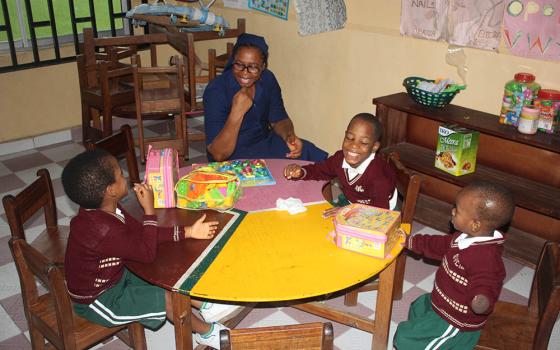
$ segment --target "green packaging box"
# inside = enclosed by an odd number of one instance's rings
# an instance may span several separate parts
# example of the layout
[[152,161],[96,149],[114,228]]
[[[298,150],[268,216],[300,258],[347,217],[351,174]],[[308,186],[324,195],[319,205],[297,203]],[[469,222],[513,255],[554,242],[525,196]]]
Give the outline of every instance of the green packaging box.
[[475,131],[453,124],[440,125],[438,129],[438,139],[435,163],[435,167],[438,168],[455,176],[459,176],[471,173],[475,171],[479,132]]

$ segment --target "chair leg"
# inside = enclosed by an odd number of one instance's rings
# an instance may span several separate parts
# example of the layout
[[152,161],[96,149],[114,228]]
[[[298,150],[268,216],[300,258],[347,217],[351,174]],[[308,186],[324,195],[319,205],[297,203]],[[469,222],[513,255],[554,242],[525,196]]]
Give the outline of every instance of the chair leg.
[[357,304],[358,294],[358,290],[354,290],[345,294],[344,299],[344,305],[347,306],[356,306]]
[[111,135],[112,133],[112,116],[111,109],[109,106],[105,106],[103,112],[103,136],[106,137]]
[[185,160],[189,160],[189,154],[188,125],[188,120],[187,115],[183,114],[180,119],[181,119],[182,123],[181,129],[181,136],[183,141],[184,149],[184,158]]
[[43,335],[37,330],[33,327],[29,327],[29,331],[32,347],[33,350],[41,350],[45,349],[45,339]]
[[403,292],[404,276],[406,260],[406,256],[404,252],[397,258],[396,265],[396,269],[394,281],[394,289],[393,300],[399,300],[402,298]]
[[134,350],[146,350],[147,346],[145,336],[145,332],[144,328],[140,323],[136,322],[133,323],[132,323],[128,326],[128,330]]

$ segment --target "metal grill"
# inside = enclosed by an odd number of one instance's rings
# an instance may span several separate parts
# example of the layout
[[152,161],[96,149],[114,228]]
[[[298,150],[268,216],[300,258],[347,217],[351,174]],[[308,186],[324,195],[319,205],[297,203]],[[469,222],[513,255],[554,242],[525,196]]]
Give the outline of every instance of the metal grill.
[[[75,60],[75,56],[79,51],[79,44],[82,36],[79,32],[84,27],[92,27],[95,36],[106,36],[129,35],[133,34],[132,22],[125,18],[125,14],[131,7],[131,0],[0,0],[2,15],[0,19],[0,58],[0,73],[63,63]],[[25,60],[21,59],[21,53],[32,53],[32,58]],[[60,50],[72,44],[74,50]],[[44,13],[37,13],[40,6]],[[142,0],[141,3],[147,3],[149,0]]]

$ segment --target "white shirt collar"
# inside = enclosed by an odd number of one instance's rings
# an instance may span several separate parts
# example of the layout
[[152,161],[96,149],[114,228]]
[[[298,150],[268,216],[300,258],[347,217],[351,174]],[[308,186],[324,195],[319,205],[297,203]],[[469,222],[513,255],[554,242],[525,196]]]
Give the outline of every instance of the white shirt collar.
[[469,247],[474,243],[487,241],[495,239],[503,238],[503,236],[499,231],[495,230],[493,236],[471,237],[470,238],[467,234],[463,233],[456,238],[455,243],[457,243],[459,250],[461,250],[465,249]]
[[352,167],[351,165],[347,163],[345,159],[343,158],[342,168],[347,170],[348,176],[350,180],[354,178],[355,176],[363,174],[371,162],[372,161],[373,161],[375,157],[375,153],[371,153],[357,168]]

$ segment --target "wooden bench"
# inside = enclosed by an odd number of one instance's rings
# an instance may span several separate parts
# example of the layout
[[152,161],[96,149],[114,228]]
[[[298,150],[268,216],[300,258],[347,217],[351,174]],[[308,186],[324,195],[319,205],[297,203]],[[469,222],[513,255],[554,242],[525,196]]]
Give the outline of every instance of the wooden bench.
[[[505,251],[506,256],[532,267],[536,265],[543,243],[547,240],[560,242],[560,135],[539,133],[535,135],[519,134],[515,127],[498,124],[498,116],[454,105],[439,109],[427,107],[415,103],[405,92],[373,99],[377,114],[384,126],[385,132],[382,144],[386,152],[398,151],[403,164],[410,169],[424,175],[422,194],[419,199],[415,219],[424,224],[446,232],[450,229],[449,218],[457,192],[472,181],[486,180],[501,184],[510,189],[515,196],[516,208],[513,220],[508,230]],[[434,167],[438,125],[449,123],[457,124],[480,132],[476,169],[475,173],[456,177]]]

